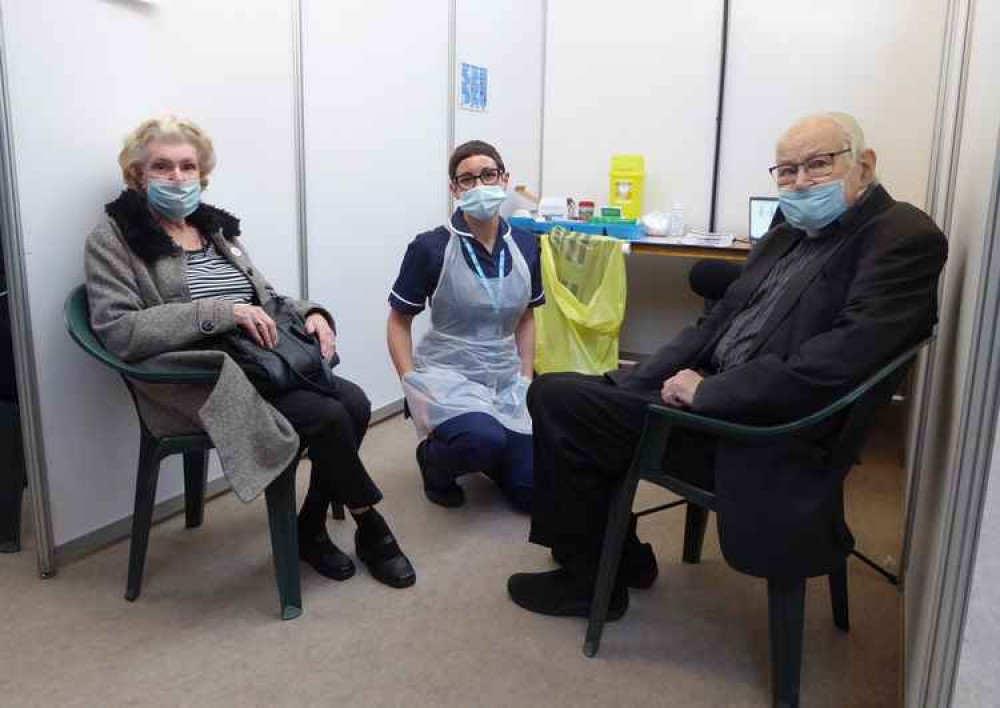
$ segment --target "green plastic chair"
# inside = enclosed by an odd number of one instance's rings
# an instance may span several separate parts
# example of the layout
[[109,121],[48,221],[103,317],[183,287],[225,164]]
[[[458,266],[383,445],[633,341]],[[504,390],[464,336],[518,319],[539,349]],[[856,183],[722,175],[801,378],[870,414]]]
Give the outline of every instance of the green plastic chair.
[[[831,471],[845,476],[858,458],[867,431],[877,411],[889,400],[905,376],[908,363],[932,340],[928,339],[897,357],[850,392],[816,413],[785,424],[766,426],[743,425],[702,416],[679,409],[652,404],[648,406],[643,432],[627,475],[613,497],[583,649],[585,656],[592,657],[598,652],[604,624],[638,483],[641,478],[681,496],[681,500],[638,513],[642,515],[684,504],[687,510],[683,556],[684,562],[699,563],[709,513],[716,508],[715,494],[663,472],[661,466],[671,430],[675,426],[726,438],[763,441],[779,439],[822,422],[845,410],[847,416],[831,458]],[[790,579],[767,578],[770,634],[773,706],[798,706],[806,578]],[[828,577],[835,626],[846,632],[849,628],[846,563]],[[853,553],[870,564],[860,553]]]
[[[131,381],[136,380],[157,384],[210,383],[217,379],[218,371],[206,370],[160,371],[136,367],[119,359],[106,350],[91,329],[89,306],[85,286],[75,287],[66,299],[64,307],[65,324],[70,337],[88,354],[120,374],[132,398],[140,422],[140,449],[125,599],[132,602],[139,597],[155,501],[160,462],[169,455],[182,454],[184,458],[186,528],[199,527],[203,520],[208,454],[213,445],[207,434],[155,436],[143,421]],[[294,480],[297,459],[267,487],[265,494],[282,620],[294,619],[302,613],[299,570]]]

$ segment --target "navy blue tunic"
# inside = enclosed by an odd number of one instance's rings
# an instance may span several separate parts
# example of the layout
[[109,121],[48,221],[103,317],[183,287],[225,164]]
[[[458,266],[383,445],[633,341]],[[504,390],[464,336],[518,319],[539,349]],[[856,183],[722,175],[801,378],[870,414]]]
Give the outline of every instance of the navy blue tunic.
[[[389,295],[389,302],[392,308],[404,314],[415,315],[421,312],[436,289],[443,265],[445,248],[452,234],[447,227],[443,225],[435,229],[419,234],[409,245],[400,268],[399,274]],[[536,236],[529,232],[511,227],[501,217],[499,231],[501,237],[509,230],[512,238],[527,263],[531,279],[531,296],[528,307],[537,307],[545,302],[541,275],[539,250]],[[476,238],[469,239],[486,278],[497,278],[501,252],[508,251],[505,239],[497,237],[492,254]],[[461,211],[457,210],[451,218],[452,227],[459,233],[471,236]],[[505,259],[504,277],[511,272],[512,266],[512,256],[508,253]],[[463,258],[470,269],[475,270],[466,248],[461,248]]]

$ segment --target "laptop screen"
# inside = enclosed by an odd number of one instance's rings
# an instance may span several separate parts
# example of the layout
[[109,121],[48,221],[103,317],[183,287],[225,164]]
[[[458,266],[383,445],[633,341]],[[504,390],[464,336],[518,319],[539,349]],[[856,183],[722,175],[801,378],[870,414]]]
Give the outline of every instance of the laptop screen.
[[749,199],[749,234],[751,242],[755,242],[766,234],[770,227],[771,222],[778,207],[778,199],[774,197],[765,197],[751,196]]

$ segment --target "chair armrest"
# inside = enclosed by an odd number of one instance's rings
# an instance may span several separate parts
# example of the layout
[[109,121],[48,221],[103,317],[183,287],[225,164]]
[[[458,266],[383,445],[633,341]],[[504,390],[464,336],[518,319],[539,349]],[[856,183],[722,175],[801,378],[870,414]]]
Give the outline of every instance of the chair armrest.
[[901,354],[855,388],[840,398],[815,413],[787,423],[763,426],[741,424],[700,415],[679,409],[653,404],[647,405],[647,415],[650,423],[658,419],[664,423],[684,428],[710,433],[720,437],[750,439],[763,439],[783,436],[818,424],[851,405],[877,384],[914,358],[922,348],[931,342],[934,337],[930,337]]
[[80,336],[77,330],[68,328],[70,336],[85,352],[120,374],[132,379],[152,383],[172,383],[176,384],[187,383],[213,383],[218,379],[219,370],[172,367],[151,368],[139,366],[125,362],[110,354],[107,350]]
[[115,356],[104,347],[91,328],[89,320],[89,308],[85,286],[80,284],[69,293],[64,305],[64,322],[68,333],[72,340],[91,356],[120,374],[131,379],[152,383],[214,383],[220,374],[218,370],[176,366],[155,368],[128,363]]

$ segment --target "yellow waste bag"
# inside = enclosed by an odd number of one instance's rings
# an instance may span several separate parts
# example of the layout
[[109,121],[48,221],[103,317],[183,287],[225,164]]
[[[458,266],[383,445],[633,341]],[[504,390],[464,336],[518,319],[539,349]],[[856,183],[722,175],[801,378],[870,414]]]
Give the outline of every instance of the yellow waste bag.
[[625,314],[626,298],[626,276],[622,242],[615,238],[572,232],[557,228],[541,237],[541,265],[546,304],[535,309],[536,335],[535,370],[539,373],[571,371],[589,374],[600,374],[618,367],[618,334]]

